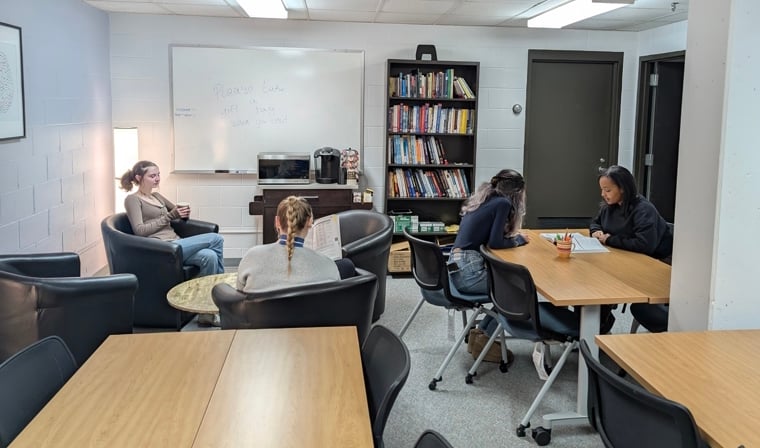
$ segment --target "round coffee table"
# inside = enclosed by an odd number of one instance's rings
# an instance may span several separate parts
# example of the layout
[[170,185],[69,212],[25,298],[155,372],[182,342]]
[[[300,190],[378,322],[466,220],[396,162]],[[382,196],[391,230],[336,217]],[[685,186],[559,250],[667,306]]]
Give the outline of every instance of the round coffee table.
[[173,307],[183,311],[202,314],[214,314],[220,312],[213,302],[211,291],[216,284],[223,283],[236,287],[237,273],[226,273],[200,277],[183,282],[170,289],[167,294],[167,301]]

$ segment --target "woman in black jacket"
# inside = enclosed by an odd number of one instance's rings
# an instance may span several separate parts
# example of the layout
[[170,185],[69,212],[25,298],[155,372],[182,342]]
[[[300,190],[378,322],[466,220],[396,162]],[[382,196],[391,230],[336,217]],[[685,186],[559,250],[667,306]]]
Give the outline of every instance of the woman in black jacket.
[[660,259],[670,257],[672,253],[673,235],[667,223],[660,215],[652,203],[637,193],[635,181],[630,171],[621,166],[612,165],[599,176],[601,195],[604,201],[597,216],[590,224],[590,234],[604,244],[614,247],[644,254]]

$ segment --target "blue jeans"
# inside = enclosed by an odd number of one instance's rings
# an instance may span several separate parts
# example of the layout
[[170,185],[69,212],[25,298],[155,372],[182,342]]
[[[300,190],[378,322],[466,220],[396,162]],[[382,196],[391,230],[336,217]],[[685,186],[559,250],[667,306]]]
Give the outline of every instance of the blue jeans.
[[[456,289],[463,293],[485,295],[489,294],[488,275],[484,260],[478,251],[470,250],[461,250],[450,254],[448,264],[456,264],[458,269],[449,273],[450,278]],[[478,326],[482,330],[489,336],[493,333],[498,324],[491,316],[485,315]]]
[[183,264],[198,266],[200,270],[199,276],[203,276],[224,273],[223,256],[223,246],[224,240],[222,236],[216,233],[205,233],[172,241],[183,249]]

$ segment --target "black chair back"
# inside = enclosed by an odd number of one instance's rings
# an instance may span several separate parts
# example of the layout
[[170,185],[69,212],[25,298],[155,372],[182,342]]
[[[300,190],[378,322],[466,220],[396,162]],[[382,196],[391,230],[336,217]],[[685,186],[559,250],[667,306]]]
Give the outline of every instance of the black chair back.
[[69,379],[77,369],[76,361],[62,339],[56,336],[50,336],[36,342],[16,353],[0,365],[0,426],[0,447],[6,447],[13,440]]
[[450,296],[450,290],[446,268],[446,264],[440,246],[430,241],[423,240],[412,235],[405,228],[403,231],[405,237],[409,243],[410,249],[412,274],[416,282],[422,289],[429,290],[444,290],[447,297]]
[[347,210],[336,214],[340,223],[341,242],[343,251],[343,257],[351,260],[355,266],[373,273],[377,276],[378,289],[373,312],[373,322],[380,318],[385,309],[386,283],[388,261],[393,234],[393,221],[385,214],[367,210]]
[[489,293],[495,308],[510,321],[527,321],[536,334],[541,334],[541,325],[538,307],[538,299],[534,281],[528,269],[521,265],[507,262],[497,257],[482,245],[480,251],[484,259],[488,271]]
[[440,434],[435,431],[431,430],[425,430],[415,444],[414,448],[453,448],[451,444]]
[[386,423],[394,403],[409,374],[411,365],[410,354],[405,344],[395,333],[380,325],[374,325],[361,349],[361,354],[364,371],[373,437],[377,448],[384,446],[382,437]]
[[215,285],[212,291],[212,299],[219,309],[222,329],[241,329],[340,326],[356,326],[360,343],[365,340],[370,331],[372,314],[377,290],[377,278],[373,273],[356,268],[357,275],[341,280],[322,283],[293,286],[285,288],[260,292],[244,293],[225,283]]
[[606,448],[636,448],[640,447],[655,448],[693,448],[705,446],[700,437],[695,423],[689,410],[681,404],[657,396],[623,379],[603,366],[591,355],[587,342],[581,340],[580,349],[584,360],[588,368],[589,378],[589,391],[596,401],[594,405],[594,415],[596,427]]

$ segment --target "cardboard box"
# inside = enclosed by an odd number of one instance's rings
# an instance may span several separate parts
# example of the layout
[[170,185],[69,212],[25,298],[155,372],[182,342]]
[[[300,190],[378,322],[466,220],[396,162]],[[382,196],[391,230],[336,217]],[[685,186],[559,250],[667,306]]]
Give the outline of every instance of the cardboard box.
[[391,245],[388,262],[388,273],[394,273],[411,272],[411,253],[409,249],[409,245],[407,241],[402,241],[404,242],[395,243]]

